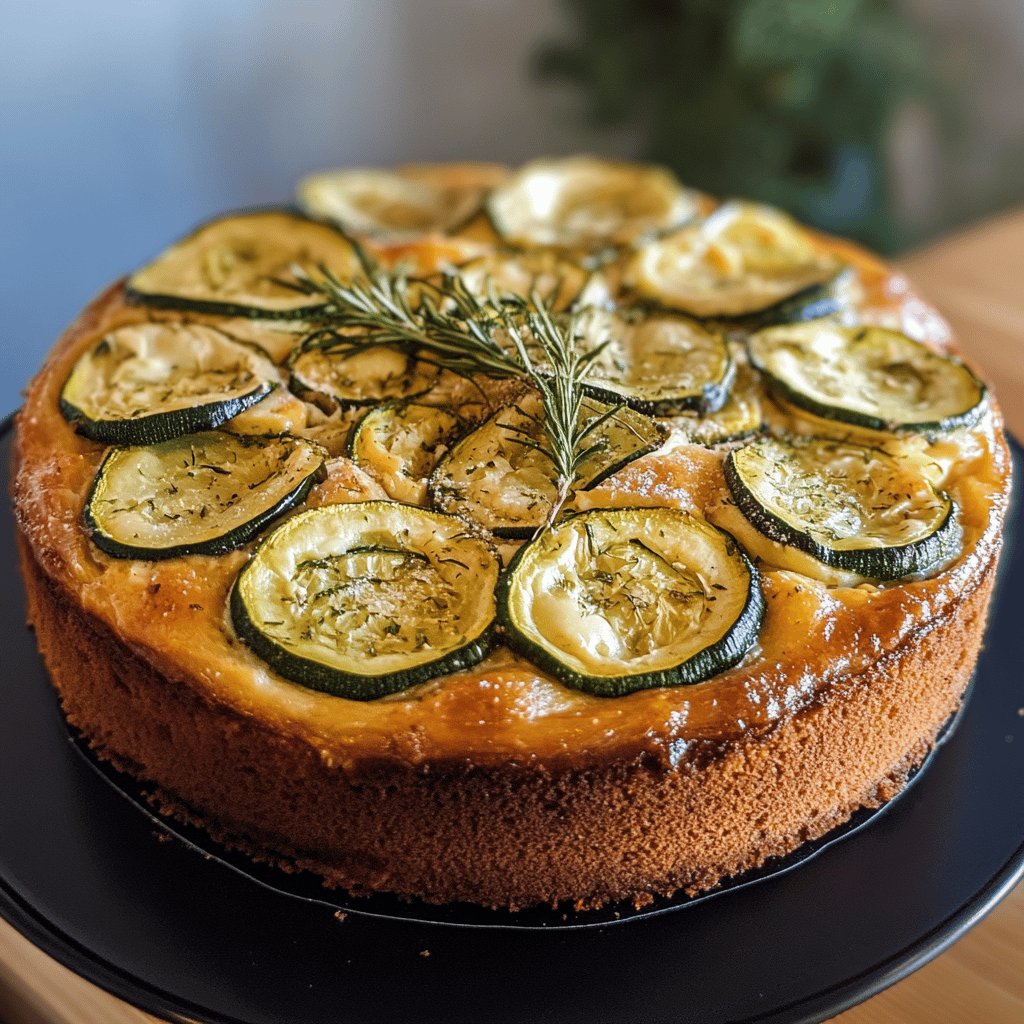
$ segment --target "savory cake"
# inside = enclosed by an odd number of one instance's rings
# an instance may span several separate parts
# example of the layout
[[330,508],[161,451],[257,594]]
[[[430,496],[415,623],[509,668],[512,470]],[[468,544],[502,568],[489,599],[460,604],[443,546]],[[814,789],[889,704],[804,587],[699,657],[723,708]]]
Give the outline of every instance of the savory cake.
[[955,354],[947,327],[898,275],[856,246],[810,232],[776,209],[694,193],[661,168],[580,157],[536,161],[514,171],[489,165],[431,165],[318,174],[299,185],[299,208],[246,211],[210,221],[97,298],[66,332],[31,385],[17,422],[14,497],[31,622],[67,717],[101,756],[151,785],[162,808],[258,858],[317,873],[329,886],[510,908],[569,900],[580,906],[704,889],[795,848],[898,792],[964,695],[982,639],[1009,492],[1010,463],[998,407],[977,374]]

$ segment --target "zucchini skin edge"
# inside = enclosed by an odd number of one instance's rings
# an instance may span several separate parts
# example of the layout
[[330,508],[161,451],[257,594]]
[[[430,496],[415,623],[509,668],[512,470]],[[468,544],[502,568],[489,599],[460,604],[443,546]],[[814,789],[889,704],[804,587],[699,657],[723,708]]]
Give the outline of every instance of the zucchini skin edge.
[[734,452],[730,452],[723,464],[724,474],[730,492],[738,508],[753,528],[770,540],[802,551],[827,566],[881,582],[892,582],[913,575],[929,573],[939,564],[960,552],[962,530],[956,514],[959,508],[950,498],[947,515],[935,531],[925,537],[906,545],[840,550],[821,544],[764,508],[746,485],[734,463]]
[[[679,219],[667,225],[641,232],[626,242],[603,242],[592,248],[586,245],[550,243],[513,242],[501,227],[501,216],[494,214],[490,195],[505,185],[501,184],[488,191],[471,221],[482,214],[490,227],[498,237],[503,248],[510,253],[526,253],[544,249],[559,254],[573,255],[583,253],[590,256],[603,252],[609,261],[621,253],[634,251],[644,244],[672,234],[700,219],[696,201],[692,209],[680,215]],[[680,185],[683,193],[695,191]]]
[[[382,399],[378,398],[341,397],[328,391],[321,390],[305,381],[293,368],[300,355],[316,347],[300,345],[294,349],[285,362],[285,367],[288,373],[287,387],[289,391],[301,400],[315,404],[314,398],[319,396],[326,399],[339,409],[366,409],[368,413],[385,405],[414,403],[429,392],[437,383],[442,371],[439,369],[425,386],[417,390],[403,391],[400,396]],[[353,427],[350,437],[354,435],[354,430],[362,422],[361,418]],[[386,348],[397,348],[392,345],[381,345]],[[410,354],[409,358],[415,362],[415,356]]]
[[439,676],[469,668],[480,662],[494,646],[495,632],[493,619],[482,633],[465,645],[437,659],[401,671],[375,675],[348,673],[291,653],[266,637],[252,624],[240,593],[240,582],[248,567],[247,562],[232,587],[229,600],[231,620],[238,637],[262,660],[281,676],[295,684],[334,696],[361,701],[368,701],[397,693]]
[[82,513],[83,523],[94,544],[107,554],[113,557],[146,561],[155,561],[189,555],[221,555],[241,547],[279,517],[305,500],[313,486],[324,476],[323,462],[293,489],[273,506],[252,519],[223,535],[201,542],[158,549],[124,544],[105,534],[93,516],[91,510],[92,499],[107,462],[115,454],[112,450],[105,457],[98,470]]
[[[344,453],[347,458],[357,462],[355,449],[357,436],[364,427],[367,419],[373,412],[384,411],[400,415],[408,405],[418,405],[417,398],[422,396],[418,395],[393,399],[386,399],[367,409],[352,425],[345,441]],[[454,443],[470,431],[461,426],[451,439]],[[455,413],[446,408],[441,407],[437,410],[454,416]]]
[[358,242],[363,239],[380,245],[399,244],[411,244],[434,237],[450,238],[459,234],[471,225],[483,212],[486,193],[490,190],[483,190],[471,209],[467,204],[469,212],[460,216],[445,226],[426,230],[404,232],[385,229],[374,231],[358,231],[347,226],[340,220],[329,215],[317,213],[306,207],[299,195],[294,208],[288,208],[288,212],[296,212],[306,219],[331,227],[348,239]]
[[774,301],[763,308],[744,313],[700,315],[650,296],[633,296],[633,305],[657,313],[689,317],[707,328],[728,331],[754,332],[768,327],[799,323],[834,315],[849,307],[850,302],[837,292],[837,287],[849,279],[853,272],[844,267],[824,281],[809,285],[782,299]]
[[699,441],[687,439],[687,443],[710,449],[714,449],[724,445],[750,440],[763,433],[766,429],[766,423],[763,415],[758,423],[749,427],[724,434],[713,441]]
[[809,285],[793,294],[762,309],[731,316],[712,316],[702,319],[726,328],[739,328],[753,331],[769,327],[818,319],[833,315],[845,309],[849,304],[836,289],[848,278],[851,272],[846,268],[841,268],[831,278],[816,284]]
[[129,281],[123,290],[128,304],[158,309],[216,315],[233,318],[237,317],[255,320],[279,321],[284,320],[316,320],[324,311],[325,303],[277,310],[236,303],[194,299],[169,294],[140,292],[133,288]]
[[580,490],[585,492],[596,488],[636,460],[659,451],[665,444],[670,436],[671,430],[669,426],[657,420],[652,419],[657,437],[650,442],[608,467],[586,483]]
[[653,416],[670,416],[681,411],[695,411],[703,415],[719,411],[727,402],[736,377],[736,361],[730,357],[724,373],[718,380],[705,383],[699,392],[668,399],[645,398],[627,394],[610,386],[605,386],[601,378],[597,377],[582,382],[582,390],[591,397],[612,404],[624,404],[638,412]]
[[234,398],[123,420],[92,420],[62,394],[59,400],[60,412],[78,433],[92,440],[112,445],[152,444],[175,439],[188,434],[215,429],[267,397],[277,385],[263,380],[250,392]]
[[[139,291],[132,286],[137,270],[124,283],[124,296],[127,303],[151,308],[263,320],[315,319],[324,310],[325,302],[283,310],[268,309],[243,303],[223,302],[212,300],[191,299],[179,295]],[[307,216],[296,204],[263,204],[229,211],[203,221],[185,235],[168,245],[160,253],[140,269],[145,269],[158,260],[170,248],[188,241],[207,228],[229,219],[262,214],[282,214],[298,220],[312,222],[331,229],[351,245],[351,238],[331,222]]]
[[610,677],[589,676],[566,667],[555,655],[518,632],[509,608],[509,598],[513,576],[518,565],[530,545],[525,545],[515,554],[499,581],[496,590],[497,620],[502,629],[504,643],[512,649],[568,686],[602,698],[620,697],[642,690],[701,683],[738,664],[756,642],[760,632],[766,609],[759,572],[735,540],[729,537],[748,572],[750,581],[747,600],[742,611],[726,634],[713,644],[699,651],[680,665],[654,672]]
[[936,434],[962,428],[970,428],[976,425],[985,413],[987,402],[988,388],[966,364],[951,357],[945,357],[968,373],[979,389],[979,399],[973,406],[961,413],[940,420],[897,423],[889,422],[875,416],[819,401],[794,388],[785,381],[775,375],[755,359],[748,346],[748,355],[751,365],[760,373],[770,389],[797,408],[824,419],[880,432],[895,434]]

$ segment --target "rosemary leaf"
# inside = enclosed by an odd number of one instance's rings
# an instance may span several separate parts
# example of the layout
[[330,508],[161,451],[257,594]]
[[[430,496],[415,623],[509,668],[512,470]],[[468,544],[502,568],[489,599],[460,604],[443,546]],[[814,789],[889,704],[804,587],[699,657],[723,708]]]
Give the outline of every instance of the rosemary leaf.
[[575,317],[565,321],[556,317],[535,290],[528,296],[478,297],[457,271],[444,272],[440,286],[381,269],[364,251],[360,257],[366,277],[343,282],[322,264],[316,277],[300,267],[293,267],[293,288],[325,302],[317,324],[303,339],[303,345],[347,356],[380,345],[399,346],[458,375],[523,379],[541,394],[544,412],[542,424],[546,442],[541,444],[523,436],[515,442],[542,451],[552,463],[557,494],[546,523],[549,528],[559,516],[586,461],[604,449],[604,441],[587,444],[587,440],[604,421],[622,408],[621,404],[582,422],[582,404],[587,374],[606,343],[584,348]]

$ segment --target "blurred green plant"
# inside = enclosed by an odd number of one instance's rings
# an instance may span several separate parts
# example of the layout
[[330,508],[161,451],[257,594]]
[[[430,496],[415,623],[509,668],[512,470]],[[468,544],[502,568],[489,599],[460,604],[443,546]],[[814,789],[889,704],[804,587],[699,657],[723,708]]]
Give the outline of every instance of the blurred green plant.
[[744,195],[779,205],[814,224],[853,235],[883,250],[891,250],[907,240],[896,218],[886,160],[891,125],[909,101],[922,101],[943,131],[952,130],[955,120],[952,93],[927,40],[910,16],[889,0],[565,0],[578,30],[571,42],[550,42],[537,54],[537,70],[545,77],[572,81],[584,91],[589,118],[600,125],[638,124],[646,157],[672,166],[688,184],[722,195]]

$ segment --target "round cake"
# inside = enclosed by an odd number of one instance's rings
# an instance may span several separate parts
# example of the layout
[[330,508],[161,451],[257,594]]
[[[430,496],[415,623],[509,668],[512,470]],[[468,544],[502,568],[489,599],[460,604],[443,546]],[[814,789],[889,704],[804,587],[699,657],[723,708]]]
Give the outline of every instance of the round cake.
[[1010,463],[998,407],[975,371],[956,354],[947,326],[893,270],[852,244],[813,233],[773,208],[693,193],[662,168],[579,157],[535,161],[515,170],[488,165],[426,165],[317,174],[299,185],[298,208],[248,210],[208,222],[97,298],[65,333],[30,386],[16,425],[14,498],[31,624],[68,720],[100,756],[148,785],[163,812],[203,826],[219,842],[350,891],[515,908],[567,900],[582,908],[704,889],[791,851],[899,792],[965,694],[981,645],[1009,495]]

